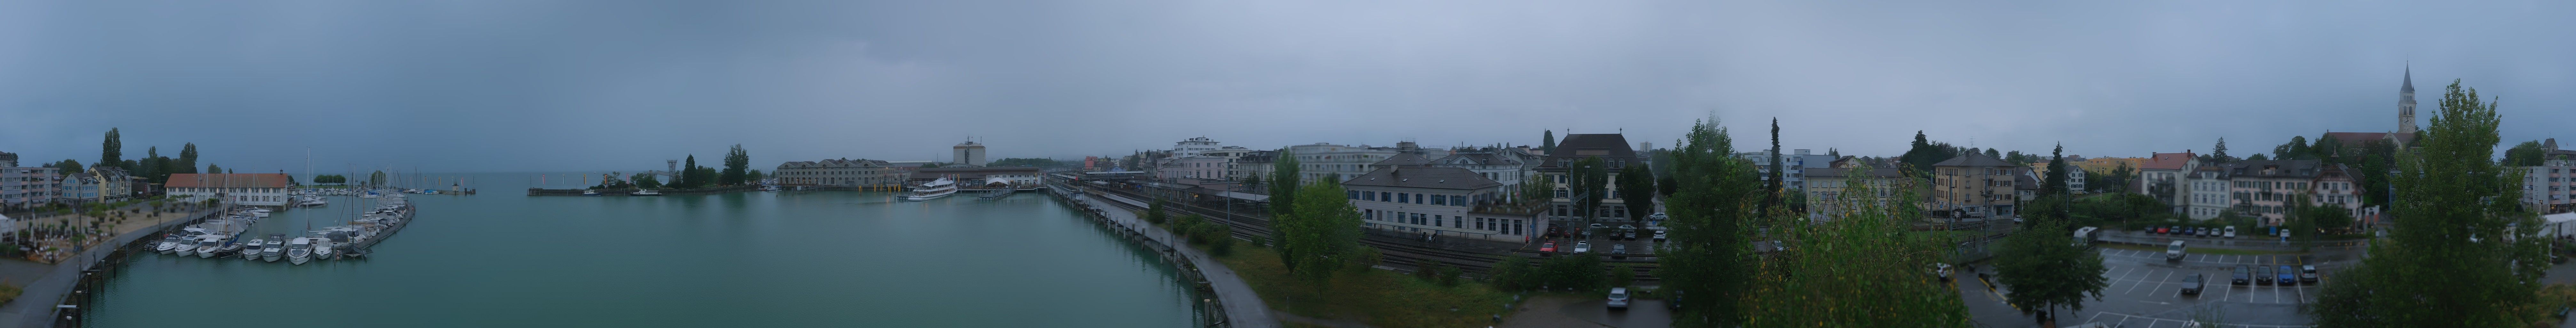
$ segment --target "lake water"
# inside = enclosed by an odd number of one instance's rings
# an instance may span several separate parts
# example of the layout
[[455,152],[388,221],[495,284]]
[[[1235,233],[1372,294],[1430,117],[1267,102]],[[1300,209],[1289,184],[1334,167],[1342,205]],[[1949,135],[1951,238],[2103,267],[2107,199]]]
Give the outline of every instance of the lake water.
[[[483,186],[479,196],[411,195],[421,214],[409,227],[375,247],[370,259],[289,263],[141,254],[122,264],[90,314],[94,327],[545,327],[580,326],[721,327],[758,326],[819,327],[1186,327],[1197,325],[1197,304],[1172,267],[1039,193],[1024,193],[999,201],[981,201],[965,193],[926,202],[905,202],[883,192],[759,192],[696,196],[620,197],[523,196],[524,186]],[[336,196],[329,207],[284,211],[252,228],[261,236],[340,224],[371,200]],[[518,180],[520,175],[488,174],[476,181]]]

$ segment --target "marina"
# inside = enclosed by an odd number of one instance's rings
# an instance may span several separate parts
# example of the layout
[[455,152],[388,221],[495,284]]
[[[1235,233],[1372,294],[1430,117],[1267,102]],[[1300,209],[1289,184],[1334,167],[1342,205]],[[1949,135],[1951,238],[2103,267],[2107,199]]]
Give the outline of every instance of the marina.
[[[908,202],[900,192],[807,191],[640,197],[540,197],[500,194],[471,197],[411,197],[406,202],[438,211],[428,221],[400,228],[402,238],[374,238],[363,261],[318,259],[300,266],[277,260],[217,260],[144,253],[119,262],[90,305],[87,327],[124,327],[181,323],[194,327],[282,327],[358,325],[378,327],[532,326],[813,326],[1198,327],[1204,319],[1186,278],[1157,252],[1140,247],[1049,197],[1015,197],[986,201],[957,197]],[[341,209],[359,196],[332,196],[330,206],[276,212],[241,235],[281,245],[352,217]],[[202,307],[210,299],[292,300],[298,308],[292,315],[244,316],[230,307]]]

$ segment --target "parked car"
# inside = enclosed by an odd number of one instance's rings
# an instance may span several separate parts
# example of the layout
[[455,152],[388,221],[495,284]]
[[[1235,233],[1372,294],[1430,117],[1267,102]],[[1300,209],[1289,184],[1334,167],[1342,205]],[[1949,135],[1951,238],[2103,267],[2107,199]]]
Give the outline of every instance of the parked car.
[[2233,269],[2230,283],[2234,285],[2246,285],[2250,284],[2252,279],[2250,266],[2246,265],[2238,265]]
[[1934,276],[1940,281],[1951,281],[1953,276],[1954,271],[1952,266],[1946,263],[1938,263],[1936,262],[1929,266],[1929,274]]
[[2167,229],[2166,227],[2152,227],[2148,229],[2148,232],[2156,234],[2162,234],[2166,233]]
[[2203,274],[2196,273],[2185,277],[2183,283],[2181,293],[2188,295],[2199,295],[2206,285],[2203,279]]
[[1591,248],[1587,241],[1578,241],[1574,247],[1574,253],[1587,253]]
[[2302,265],[2300,270],[2299,281],[2302,283],[2310,283],[2312,284],[2318,282],[2320,277],[2316,268],[2314,265]]
[[2291,266],[2283,265],[2278,266],[2276,281],[2278,285],[2292,285],[2298,283],[2298,272],[2294,270]]
[[1557,248],[1554,242],[1545,242],[1539,249],[1539,251],[1544,252],[1556,252]]
[[2218,235],[2218,232],[2216,228],[2207,228],[2205,227],[2198,230],[2198,237],[2214,237]]
[[2223,237],[2232,239],[2237,237],[2236,228],[2233,226],[2225,226],[2223,230]]
[[1611,249],[1611,254],[1618,254],[1623,255],[1628,253],[1625,247],[1625,244],[1613,244],[1613,247]]
[[2185,257],[2186,245],[2184,241],[2177,240],[2175,241],[2171,241],[2166,252],[2166,259],[2169,261],[2180,261]]
[[1656,242],[1663,242],[1667,241],[1667,231],[1663,230],[1656,230],[1652,236],[1652,240]]
[[1627,288],[1623,287],[1613,287],[1608,295],[1607,307],[1611,309],[1618,309],[1623,310],[1627,308],[1629,304],[1629,296]]
[[2274,284],[2273,278],[2275,277],[2271,267],[2267,266],[2257,266],[2255,269],[2256,284],[2267,285]]

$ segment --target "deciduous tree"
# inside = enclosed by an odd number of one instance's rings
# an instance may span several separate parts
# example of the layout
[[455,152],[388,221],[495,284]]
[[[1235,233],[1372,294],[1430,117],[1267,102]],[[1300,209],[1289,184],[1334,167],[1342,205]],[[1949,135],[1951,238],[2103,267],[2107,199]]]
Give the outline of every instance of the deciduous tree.
[[2547,266],[2547,239],[2536,235],[2538,229],[2510,229],[2514,226],[2539,226],[2538,218],[2517,208],[2523,176],[2508,170],[2491,158],[2500,138],[2497,129],[2500,118],[2493,102],[2481,102],[2474,89],[2463,88],[2457,80],[2447,88],[2436,113],[2416,141],[2422,148],[2398,153],[2399,172],[2395,175],[2396,201],[2389,213],[2394,226],[2385,237],[2369,242],[2368,257],[2328,279],[2311,314],[2316,325],[2331,327],[2525,327],[2537,311],[2539,279]]
[[1663,278],[1666,288],[1685,293],[1692,300],[1684,303],[1675,318],[1675,325],[1687,327],[1724,327],[1740,325],[1745,312],[1740,303],[1748,289],[1754,267],[1749,258],[1749,225],[1761,196],[1752,163],[1733,157],[1732,140],[1715,117],[1695,123],[1683,139],[1678,141],[1670,153],[1676,192],[1665,200],[1668,215],[1669,239],[1656,276]]

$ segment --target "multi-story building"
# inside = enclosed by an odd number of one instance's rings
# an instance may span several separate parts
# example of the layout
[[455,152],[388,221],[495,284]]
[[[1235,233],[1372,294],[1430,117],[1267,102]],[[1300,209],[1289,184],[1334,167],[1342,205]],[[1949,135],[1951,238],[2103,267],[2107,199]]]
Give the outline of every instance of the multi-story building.
[[2521,203],[2536,213],[2553,214],[2576,211],[2576,151],[2559,150],[2553,137],[2543,143],[2544,156],[2540,166],[2514,167],[2524,171],[2524,177]]
[[1531,212],[1513,210],[1503,185],[1465,168],[1410,165],[1386,165],[1342,183],[1351,203],[1361,211],[1366,228],[1408,232],[1429,235],[1523,242],[1529,242],[1533,233],[1544,232],[1545,219]]
[[911,184],[918,185],[934,181],[939,178],[947,178],[956,183],[962,188],[971,189],[997,188],[1006,187],[1015,189],[1035,187],[1044,183],[1044,175],[1039,167],[961,167],[923,168],[911,175]]
[[1221,150],[1220,142],[1214,140],[1206,137],[1195,137],[1176,142],[1170,156],[1181,157],[1200,156],[1205,152]]
[[2152,196],[2170,206],[2169,211],[2179,214],[2186,212],[2189,205],[2186,173],[2202,164],[2193,152],[2187,151],[2180,153],[2152,153],[2148,160],[2138,166],[2138,183],[2133,183],[2136,192]]
[[[1546,214],[1553,220],[1596,218],[1626,218],[1631,205],[1626,202],[1617,191],[1618,172],[1630,165],[1641,165],[1647,162],[1633,150],[1622,134],[1568,134],[1558,144],[1554,150],[1547,153],[1536,170],[1539,177],[1551,181],[1557,186]],[[1575,194],[1568,175],[1573,169],[1576,162],[1588,158],[1600,158],[1608,181],[1604,183],[1606,195],[1598,208],[1591,209],[1589,215],[1574,200]],[[1652,211],[1651,207],[1633,210]],[[1635,204],[1642,208],[1651,204]]]
[[2219,217],[2234,204],[2231,182],[2230,170],[2218,165],[2196,165],[2192,170],[2187,172],[2181,181],[2187,195],[2183,199],[2186,216],[2194,220],[2207,220]]
[[1234,160],[1233,165],[1228,168],[1224,179],[1235,181],[1247,181],[1256,176],[1263,180],[1268,180],[1275,169],[1272,164],[1278,155],[1278,151],[1272,150],[1256,150],[1247,152]]
[[1926,204],[1929,209],[1950,212],[1953,217],[2000,217],[2014,215],[2017,202],[2016,187],[2021,184],[2016,179],[2025,168],[1981,153],[1965,153],[1950,159],[1934,164],[1932,201]]
[[1160,169],[1155,171],[1156,177],[1162,181],[1177,181],[1184,178],[1219,180],[1226,179],[1234,160],[1233,158],[1210,156],[1187,156],[1183,157],[1166,158],[1160,165]]
[[[2089,192],[2086,182],[2089,172],[2075,164],[2085,162],[2080,156],[2070,155],[2065,164],[2069,168],[2066,183],[2066,191],[2070,194],[2084,194]],[[2047,175],[2052,173],[2048,169],[2048,162],[2036,162],[2029,164],[2031,171],[2044,181]]]
[[785,185],[864,187],[897,187],[909,179],[911,173],[919,169],[918,164],[907,166],[880,160],[859,159],[854,160],[844,158],[815,161],[797,161],[781,163],[768,174],[776,179],[778,184]]
[[[1806,200],[1809,218],[1821,222],[1843,215],[1855,202],[1863,202],[1883,206],[1892,206],[1899,189],[1918,187],[1920,183],[1911,183],[1913,179],[1905,177],[1902,170],[1891,167],[1863,167],[1859,168],[1809,168],[1805,170],[1807,187],[1802,190],[1809,195]],[[1857,194],[1855,186],[1864,187],[1870,192]]]
[[2078,167],[2083,170],[2097,174],[2107,174],[2121,167],[2127,167],[2134,170],[2141,166],[2146,158],[2095,157],[2091,157],[2079,162],[2070,161],[2068,165]]
[[1536,169],[1539,165],[1537,155],[1529,152],[1524,148],[1488,147],[1457,148],[1451,154],[1429,162],[1428,166],[1439,167],[1451,167],[1467,169],[1495,182],[1502,184],[1507,198],[1518,199],[1519,188],[1524,182],[1536,178]]
[[2266,225],[2280,226],[2289,212],[2297,210],[2297,199],[2306,196],[2311,206],[2333,206],[2342,207],[2349,211],[2357,211],[2361,205],[2358,199],[2357,179],[2339,165],[2323,164],[2316,160],[2244,160],[2224,165],[2231,186],[2230,199],[2236,214],[2258,218]]
[[173,173],[165,185],[165,192],[175,197],[197,197],[222,199],[235,204],[257,206],[284,206],[289,199],[288,192],[293,188],[290,175],[278,173],[228,174],[224,173]]
[[112,167],[93,167],[89,172],[97,177],[100,182],[99,193],[101,199],[108,202],[121,201],[132,198],[135,194],[133,181],[137,179],[122,168]]
[[1371,165],[1399,153],[1398,148],[1388,147],[1352,146],[1317,143],[1306,145],[1296,145],[1288,147],[1289,155],[1298,161],[1301,179],[1305,181],[1318,181],[1328,176],[1337,176],[1340,181],[1345,181],[1371,171]]
[[1779,157],[1783,171],[1781,175],[1784,188],[1793,190],[1805,188],[1804,175],[1804,170],[1811,167],[1818,168],[1830,167],[1831,163],[1837,159],[1832,156],[1821,154],[1813,154],[1807,149],[1796,149],[1789,155],[1776,155],[1768,150],[1757,152],[1748,152],[1735,154],[1736,157],[1751,161],[1756,168],[1756,172],[1760,179],[1767,182],[1770,177],[1770,162],[1773,156]]
[[983,166],[987,164],[986,148],[983,144],[970,140],[962,143],[952,146],[952,159],[955,164],[962,164],[972,166]]
[[57,168],[45,167],[18,167],[13,163],[0,163],[0,176],[0,207],[22,207],[54,203],[54,194],[59,187],[60,176]]

